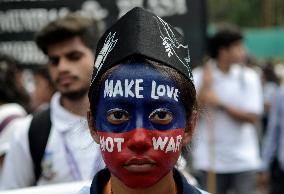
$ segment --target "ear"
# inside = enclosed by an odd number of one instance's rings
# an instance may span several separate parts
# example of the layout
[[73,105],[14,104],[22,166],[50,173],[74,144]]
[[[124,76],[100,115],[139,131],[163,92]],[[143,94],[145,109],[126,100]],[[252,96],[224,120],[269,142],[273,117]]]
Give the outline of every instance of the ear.
[[90,132],[91,135],[95,142],[99,144],[100,143],[99,139],[99,135],[98,134],[95,126],[95,122],[93,118],[93,116],[90,110],[88,110],[87,115],[88,124]]
[[183,136],[183,138],[182,142],[183,146],[185,146],[191,141],[193,134],[195,128],[198,120],[198,113],[195,109],[192,113],[190,120],[188,123],[188,126],[187,126]]

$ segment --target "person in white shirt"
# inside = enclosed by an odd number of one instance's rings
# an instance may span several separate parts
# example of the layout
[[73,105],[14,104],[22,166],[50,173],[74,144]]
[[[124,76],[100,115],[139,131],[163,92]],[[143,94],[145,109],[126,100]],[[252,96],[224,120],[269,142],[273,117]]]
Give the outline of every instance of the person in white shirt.
[[[198,68],[193,71],[193,75],[198,95],[199,104],[200,108],[204,110],[204,114],[202,114],[197,127],[193,153],[194,158],[193,162],[194,168],[199,171],[200,181],[202,188],[210,187],[207,183],[214,184],[214,180],[216,180],[216,194],[226,194],[231,188],[238,194],[242,194],[253,193],[254,189],[255,170],[259,169],[260,161],[257,134],[255,124],[258,120],[263,110],[262,93],[260,78],[254,71],[241,64],[245,57],[245,51],[242,42],[242,34],[238,31],[232,28],[224,28],[216,33],[210,40],[211,55],[213,59],[208,61],[204,68]],[[209,172],[214,172],[216,179],[212,178],[208,180]]]
[[0,180],[1,178],[2,168],[3,162],[10,145],[13,135],[16,130],[14,126],[14,122],[21,117],[26,116],[28,108],[28,102],[29,98],[26,92],[23,88],[23,84],[20,78],[20,74],[19,63],[14,59],[10,56],[0,53]]
[[[27,118],[17,125],[22,129],[17,133],[5,160],[3,170],[3,179],[1,185],[1,189],[13,189],[23,187],[73,181],[88,180],[99,170],[104,167],[99,148],[95,143],[92,144],[91,138],[88,134],[87,124],[85,119],[89,104],[87,95],[93,67],[94,56],[93,52],[98,40],[99,32],[93,21],[74,14],[71,14],[54,21],[45,26],[37,35],[36,42],[39,47],[49,58],[48,66],[51,77],[58,91],[52,98],[49,113],[51,126],[44,153],[39,165],[41,169],[35,173],[36,166],[34,160],[31,155],[31,149],[38,146],[31,143],[30,134],[31,117]],[[45,126],[38,127],[39,135]]]

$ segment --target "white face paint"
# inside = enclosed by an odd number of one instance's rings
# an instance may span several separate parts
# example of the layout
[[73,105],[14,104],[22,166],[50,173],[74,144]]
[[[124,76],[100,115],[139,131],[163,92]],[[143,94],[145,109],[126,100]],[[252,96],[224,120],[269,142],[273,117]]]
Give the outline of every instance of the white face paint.
[[[159,136],[160,137],[153,137],[152,140],[152,145],[154,150],[160,150],[165,152],[166,153],[171,152],[175,152],[180,151],[180,145],[182,140],[182,136],[180,135],[179,135],[174,138],[172,137],[167,137],[167,136],[163,138]],[[124,138],[118,138],[106,137],[100,136],[100,142],[101,150],[103,151],[110,152],[110,153],[114,151],[121,152],[122,150],[122,145],[124,142]]]
[[180,150],[180,146],[182,138],[181,134],[180,136],[179,134],[175,139],[172,137],[164,137],[164,139],[163,139],[160,137],[157,138],[155,137],[152,138],[153,148],[154,150],[158,150],[165,151],[165,153],[170,152],[176,152]]
[[105,137],[100,136],[100,146],[102,151],[113,152],[115,148],[117,152],[121,152],[122,148],[122,143],[124,142],[124,138],[118,138],[106,137],[106,140]]
[[[139,99],[140,98],[144,98],[145,92],[143,95],[143,91],[148,91],[150,90],[144,90],[144,85],[143,87],[144,80],[142,79],[128,80],[130,79],[119,80],[115,80],[117,81],[107,79],[105,82],[104,93],[104,98],[109,97],[118,97],[118,96],[127,98],[131,97]],[[177,88],[170,86],[166,84],[157,84],[157,82],[153,80],[152,81],[150,93],[150,97],[157,100],[161,97],[167,97],[171,99],[173,99],[178,102],[179,95],[179,91]]]

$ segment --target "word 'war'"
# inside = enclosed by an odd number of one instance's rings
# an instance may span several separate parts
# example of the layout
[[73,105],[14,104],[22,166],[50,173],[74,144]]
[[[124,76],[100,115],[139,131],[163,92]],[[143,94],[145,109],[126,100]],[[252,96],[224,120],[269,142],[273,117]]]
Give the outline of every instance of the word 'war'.
[[[119,96],[127,98],[129,97],[138,98],[144,98],[144,94],[150,90],[144,90],[143,84],[144,80],[142,79],[138,79],[132,80],[126,79],[122,81],[120,80],[115,80],[117,81],[107,79],[105,82],[104,93],[104,98],[109,97],[117,97]],[[157,82],[153,80],[152,80],[150,93],[149,93],[151,98],[154,99],[158,99],[165,96],[178,102],[178,95],[179,91],[177,88],[170,86],[166,84],[157,84]]]
[[[171,152],[176,152],[180,150],[181,146],[182,137],[183,136],[179,135],[174,138],[175,137],[157,137],[159,138],[154,137],[152,138],[153,148],[154,150],[158,150],[163,151],[166,153]],[[124,142],[124,138],[116,138],[100,136],[100,147],[102,151],[111,152],[115,151],[120,152],[122,151],[122,145]]]

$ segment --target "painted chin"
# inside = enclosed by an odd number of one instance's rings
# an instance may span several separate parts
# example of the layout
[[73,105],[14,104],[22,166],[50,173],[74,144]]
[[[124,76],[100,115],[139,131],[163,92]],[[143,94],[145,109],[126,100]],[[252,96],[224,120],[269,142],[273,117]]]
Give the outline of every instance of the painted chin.
[[[106,163],[111,172],[127,186],[130,188],[147,188],[152,186],[161,180],[173,167],[177,160],[178,156],[172,156],[170,157],[160,152],[156,151],[152,151],[151,157],[141,156],[129,157],[128,161],[119,157],[112,156],[112,158],[116,158],[118,160],[106,161]],[[153,152],[157,152],[154,155]]]

